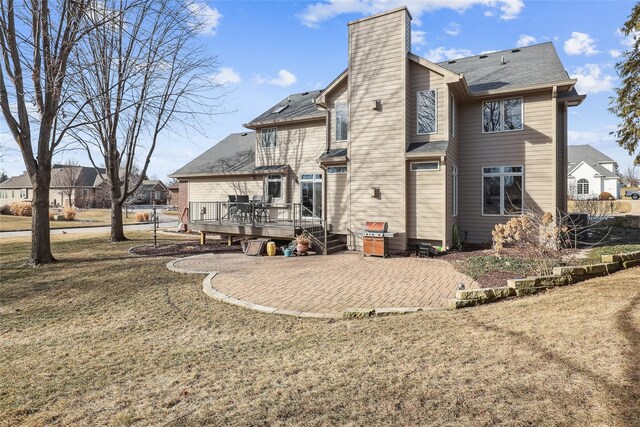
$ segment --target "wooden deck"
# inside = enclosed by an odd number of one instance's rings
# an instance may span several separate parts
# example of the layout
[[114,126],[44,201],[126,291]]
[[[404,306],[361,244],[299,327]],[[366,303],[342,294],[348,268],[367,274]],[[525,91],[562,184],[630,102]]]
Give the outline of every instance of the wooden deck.
[[302,232],[301,228],[292,226],[293,224],[288,225],[282,224],[270,224],[266,223],[248,224],[228,222],[206,221],[189,221],[189,228],[205,233],[213,234],[247,236],[264,237],[274,238],[291,239]]

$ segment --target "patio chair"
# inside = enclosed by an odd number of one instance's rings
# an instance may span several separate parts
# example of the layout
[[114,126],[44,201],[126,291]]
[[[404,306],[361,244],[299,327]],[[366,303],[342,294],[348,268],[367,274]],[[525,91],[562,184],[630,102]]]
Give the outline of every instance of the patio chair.
[[236,199],[236,208],[235,217],[238,222],[243,221],[248,221],[251,217],[251,206],[248,195],[238,195]]
[[267,222],[270,218],[270,207],[272,199],[272,196],[266,196],[268,197],[263,196],[261,202],[255,205],[255,215],[257,219],[261,222]]
[[237,199],[236,195],[228,195],[227,212],[227,213],[223,218],[231,219],[232,220],[235,218],[237,210]]

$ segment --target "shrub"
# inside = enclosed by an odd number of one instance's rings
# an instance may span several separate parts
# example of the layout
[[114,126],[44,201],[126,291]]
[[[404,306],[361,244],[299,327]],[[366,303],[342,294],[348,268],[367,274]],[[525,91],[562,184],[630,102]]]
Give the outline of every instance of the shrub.
[[30,202],[15,202],[10,204],[10,213],[16,216],[32,216],[32,207]]
[[610,192],[601,192],[599,196],[599,200],[612,200],[614,199]]
[[145,222],[149,220],[149,213],[147,212],[137,212],[136,215],[136,221],[139,222]]
[[51,221],[55,219],[56,218],[54,218],[56,214],[54,214],[56,213],[50,210],[49,213],[49,220]]
[[10,209],[10,205],[4,205],[0,207],[0,214],[5,215],[11,215],[12,213]]
[[71,221],[75,220],[76,214],[76,213],[75,209],[71,208],[65,208],[63,212],[64,219],[66,220]]

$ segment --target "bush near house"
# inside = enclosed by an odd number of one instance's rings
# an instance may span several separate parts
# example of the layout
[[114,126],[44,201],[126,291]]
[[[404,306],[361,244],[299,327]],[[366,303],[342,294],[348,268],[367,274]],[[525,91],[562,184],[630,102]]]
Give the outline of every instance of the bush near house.
[[32,207],[30,202],[15,202],[10,204],[10,213],[16,216],[28,216],[28,217],[32,216]]
[[607,192],[601,192],[598,198],[600,200],[613,200],[614,198],[611,193]]
[[136,221],[139,222],[144,222],[149,221],[150,216],[148,212],[137,212],[136,215]]
[[12,215],[10,205],[6,204],[8,205],[4,205],[0,206],[0,215]]
[[75,220],[76,216],[76,210],[72,208],[65,208],[63,213],[64,219],[68,221],[72,221]]

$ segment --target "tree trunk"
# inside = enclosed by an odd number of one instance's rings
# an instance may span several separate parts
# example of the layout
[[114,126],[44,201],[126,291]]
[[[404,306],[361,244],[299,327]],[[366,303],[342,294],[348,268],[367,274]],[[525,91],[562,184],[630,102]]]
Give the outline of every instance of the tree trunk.
[[123,224],[122,209],[122,203],[119,198],[112,198],[111,213],[111,242],[117,242],[126,241],[127,239],[124,234]]
[[51,252],[50,239],[49,206],[49,191],[47,186],[37,185],[33,187],[32,208],[32,246],[29,264],[34,266],[46,263],[54,262],[55,260]]

